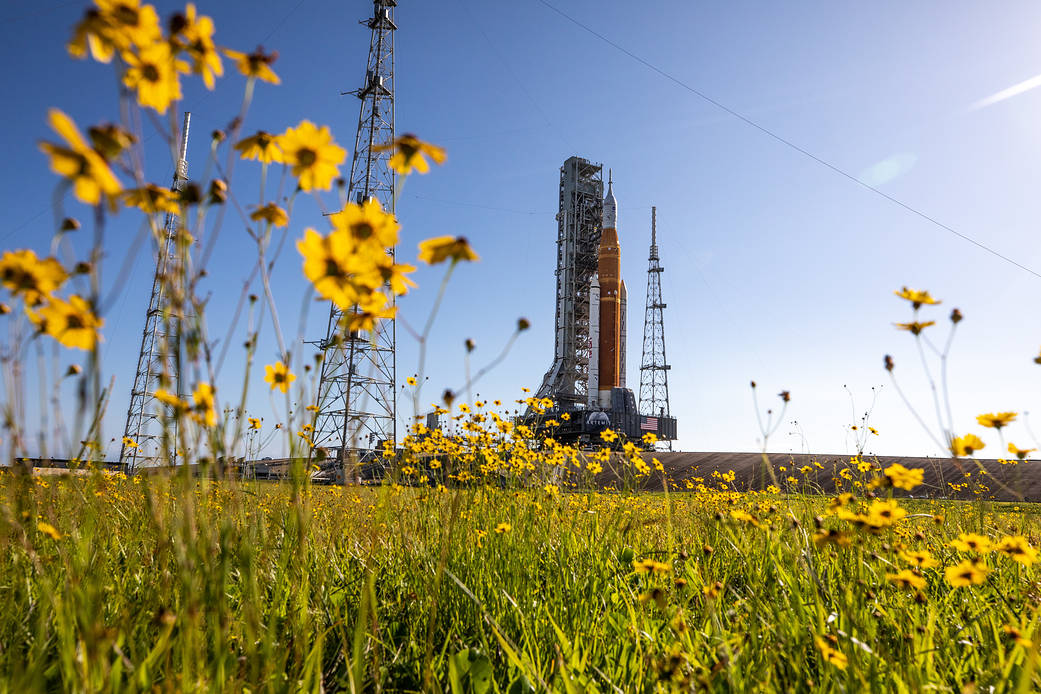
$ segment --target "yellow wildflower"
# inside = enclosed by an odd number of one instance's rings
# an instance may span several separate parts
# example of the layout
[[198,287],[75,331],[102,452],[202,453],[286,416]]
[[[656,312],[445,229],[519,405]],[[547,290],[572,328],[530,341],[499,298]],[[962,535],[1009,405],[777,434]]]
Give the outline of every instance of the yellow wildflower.
[[924,470],[920,469],[908,469],[900,464],[893,464],[883,471],[893,487],[908,490],[912,490],[923,483]]
[[352,243],[346,234],[334,232],[324,237],[311,228],[305,230],[304,238],[297,242],[297,247],[304,259],[303,270],[305,275],[313,284],[317,292],[324,298],[331,300],[341,309],[348,310],[359,298],[359,293],[351,281],[353,272],[358,266],[359,261]]
[[453,265],[461,260],[470,261],[480,260],[477,255],[470,246],[465,237],[440,236],[422,241],[419,245],[419,260],[431,265],[438,264],[450,259]]
[[42,521],[37,524],[38,531],[48,536],[57,541],[62,539],[61,533],[51,524]]
[[248,417],[248,422],[249,426],[248,428],[252,430],[257,430],[261,429],[262,424],[259,418],[252,417]]
[[304,120],[295,128],[288,128],[278,139],[278,144],[284,155],[284,164],[291,166],[292,173],[297,176],[300,189],[304,191],[329,189],[333,179],[339,175],[338,165],[342,163],[346,156],[346,151],[335,143],[327,126],[318,127],[308,120]]
[[847,506],[852,502],[854,498],[852,494],[848,493],[843,493],[829,500],[828,505],[828,510],[833,512],[837,509]]
[[911,289],[905,286],[899,291],[894,292],[897,296],[911,302],[914,309],[918,309],[922,304],[934,305],[942,302],[931,297],[928,291]]
[[1027,449],[1020,449],[1010,442],[1008,445],[1008,452],[1016,456],[1020,460],[1024,460],[1031,452],[1035,452],[1037,449],[1033,448]]
[[160,388],[153,392],[153,397],[157,400],[178,410],[187,409],[188,406],[186,402],[177,396],[162,388]]
[[899,329],[908,331],[917,336],[926,328],[935,325],[935,321],[916,322],[904,323],[898,323],[894,324]]
[[393,247],[398,243],[398,233],[400,226],[393,214],[384,211],[380,202],[373,197],[360,204],[349,203],[339,212],[330,215],[330,220],[335,230],[344,231],[355,244],[373,246],[382,249]]
[[129,437],[123,436],[122,441],[123,445],[129,448],[139,448],[138,444],[132,439]]
[[278,145],[277,136],[263,131],[259,131],[252,136],[245,138],[234,145],[234,149],[240,152],[242,159],[258,160],[263,163],[283,163],[284,159],[282,152]]
[[15,296],[22,295],[26,304],[30,306],[36,305],[44,298],[48,297],[64,283],[69,276],[61,265],[54,257],[39,259],[33,250],[6,251],[0,258],[0,284],[7,289]]
[[903,519],[907,514],[906,510],[900,507],[896,500],[883,500],[875,499],[867,510],[867,523],[872,526],[879,527],[887,527],[896,523]]
[[387,305],[387,298],[379,293],[375,293],[363,298],[356,305],[355,309],[344,314],[344,327],[349,331],[363,331],[372,332],[379,321],[393,319],[396,314],[396,307]]
[[982,450],[985,446],[983,441],[973,434],[967,434],[966,436],[953,438],[950,447],[951,452],[957,457],[971,456],[977,451]]
[[671,571],[671,565],[659,562],[650,558],[646,558],[641,560],[633,560],[634,572],[642,574],[650,573],[653,574],[664,574]]
[[816,637],[815,642],[825,661],[835,666],[841,670],[845,670],[848,665],[848,660],[847,656],[831,646],[827,640],[820,637]]
[[288,392],[291,384],[297,377],[289,371],[287,366],[283,362],[279,361],[273,365],[266,365],[265,370],[265,381],[271,385],[271,390],[279,389],[284,393]]
[[125,53],[124,58],[129,66],[123,76],[124,85],[137,91],[137,101],[140,106],[152,108],[161,114],[165,114],[171,103],[182,98],[179,73],[188,72],[190,68],[188,64],[174,56],[168,43],[158,42],[144,48],[137,53]]
[[828,544],[833,544],[840,547],[848,547],[851,542],[850,537],[845,533],[836,529],[826,529],[822,528],[815,531],[813,538],[814,543],[818,546],[822,546]]
[[947,581],[954,587],[965,587],[973,585],[979,585],[985,582],[989,569],[982,565],[972,560],[965,560],[955,566],[947,567],[945,573]]
[[1017,562],[1027,566],[1034,564],[1037,560],[1038,556],[1038,550],[1030,545],[1027,539],[1021,536],[1006,536],[994,545],[994,549],[1004,553]]
[[212,19],[207,16],[197,16],[195,3],[187,3],[184,14],[176,14],[171,21],[171,40],[176,47],[187,52],[192,61],[191,71],[195,74],[201,74],[208,89],[214,89],[216,76],[223,76],[223,65],[213,40],[214,26]]
[[428,156],[439,165],[445,161],[446,155],[443,148],[421,141],[413,134],[404,134],[391,142],[374,146],[373,149],[378,152],[387,151],[395,152],[388,161],[388,166],[400,174],[407,175],[414,169],[422,174],[429,172],[429,165],[424,155]]
[[201,381],[197,386],[193,394],[194,409],[193,418],[197,423],[213,427],[216,423],[215,396],[214,398],[215,389],[209,384]]
[[920,590],[926,586],[926,580],[921,576],[908,569],[903,569],[894,574],[887,574],[886,577],[888,581],[901,588],[912,588]]
[[405,295],[409,288],[417,285],[406,275],[417,270],[413,265],[395,263],[390,255],[373,253],[374,261],[369,264],[368,268],[357,273],[354,279],[356,283],[371,290],[376,290],[386,286],[395,295]]
[[250,219],[254,221],[265,221],[275,227],[284,227],[288,226],[289,218],[285,210],[272,201],[251,213]]
[[899,555],[904,561],[920,569],[925,569],[934,567],[940,564],[934,559],[929,551],[925,550],[918,551],[904,550],[900,550]]
[[67,347],[85,350],[93,350],[99,338],[98,331],[105,322],[97,317],[86,300],[77,295],[71,295],[68,302],[53,296],[40,307],[28,314],[30,319],[44,333],[50,335]]
[[224,49],[225,56],[236,62],[237,69],[244,75],[251,78],[256,78],[276,85],[280,84],[280,79],[273,71],[270,66],[278,57],[277,51],[265,55],[262,47],[258,47],[253,53],[247,54],[229,49]]
[[135,47],[144,48],[152,45],[162,39],[158,16],[154,7],[150,5],[141,6],[140,0],[95,0],[96,7],[88,9],[84,17],[76,26],[73,37],[67,46],[70,55],[77,58],[85,57],[88,47],[94,60],[105,63],[110,62],[115,51],[126,52]]
[[179,195],[171,189],[152,184],[148,184],[144,187],[126,190],[123,194],[123,201],[126,206],[138,208],[148,214],[156,214],[164,212],[176,215],[180,213]]
[[609,443],[613,442],[618,439],[618,434],[614,430],[610,429],[606,429],[600,433],[600,438],[605,442]]
[[121,186],[109,166],[97,151],[88,146],[73,121],[64,113],[57,109],[51,109],[47,118],[52,129],[65,140],[66,146],[45,142],[39,143],[40,149],[50,156],[50,164],[52,171],[72,181],[76,198],[89,205],[98,205],[104,195],[111,200],[121,191]]
[[501,522],[496,526],[495,531],[498,534],[504,534],[510,531],[512,527],[509,523]]
[[982,426],[990,428],[1000,429],[1015,420],[1018,414],[1015,412],[999,412],[997,413],[990,413],[978,415],[976,418],[978,423]]
[[975,552],[980,554],[984,554],[990,552],[992,548],[992,543],[989,537],[973,533],[962,533],[956,540],[952,540],[949,545],[956,550],[966,552]]
[[407,385],[411,386],[413,387],[417,385],[417,381],[416,377],[412,376],[408,376],[406,380]]
[[657,442],[657,437],[655,433],[651,432],[646,432],[642,437],[643,443],[647,446],[654,446]]
[[730,511],[730,515],[736,520],[746,522],[756,527],[759,527],[759,522],[753,515],[741,509],[734,509]]
[[1031,648],[1033,644],[1032,640],[1023,635],[1019,629],[1011,625],[1006,624],[1002,626],[1003,632],[1012,638],[1016,644],[1025,648]]

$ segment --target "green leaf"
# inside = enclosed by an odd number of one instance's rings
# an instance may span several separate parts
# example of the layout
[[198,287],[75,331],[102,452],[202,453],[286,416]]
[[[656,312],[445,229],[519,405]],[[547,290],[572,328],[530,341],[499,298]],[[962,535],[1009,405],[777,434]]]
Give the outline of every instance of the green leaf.
[[534,694],[536,690],[523,673],[520,675],[513,681],[508,689],[508,694]]

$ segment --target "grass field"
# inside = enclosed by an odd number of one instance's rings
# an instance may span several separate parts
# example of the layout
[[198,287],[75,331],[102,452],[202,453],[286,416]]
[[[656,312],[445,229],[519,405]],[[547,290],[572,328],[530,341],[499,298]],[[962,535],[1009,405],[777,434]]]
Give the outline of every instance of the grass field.
[[[2,414],[5,460],[19,466],[0,470],[0,694],[47,692],[661,692],[678,691],[993,692],[1038,690],[1039,507],[989,500],[1026,497],[1040,487],[1026,450],[1003,438],[1017,412],[987,413],[975,418],[1015,460],[968,461],[987,445],[951,414],[947,361],[961,311],[952,309],[946,339],[928,313],[940,300],[907,286],[893,293],[911,307],[910,321],[895,326],[914,338],[938,422],[928,425],[897,382],[893,356],[882,361],[893,385],[936,449],[955,457],[910,468],[866,459],[870,410],[851,426],[858,455],[847,461],[769,461],[765,452],[741,470],[683,462],[685,478],[668,479],[652,433],[630,441],[608,428],[583,449],[554,439],[573,412],[547,398],[465,403],[478,380],[502,361],[531,322],[522,317],[491,362],[470,364],[476,342],[461,334],[466,378],[457,388],[425,387],[428,342],[455,266],[480,261],[466,236],[436,235],[406,249],[394,211],[406,179],[445,161],[445,149],[415,137],[373,127],[391,81],[371,70],[361,91],[369,131],[349,157],[328,126],[281,113],[286,98],[264,90],[279,84],[277,51],[240,52],[214,43],[214,22],[191,3],[163,19],[148,3],[95,0],[73,27],[57,27],[69,57],[115,73],[119,87],[106,117],[100,98],[79,104],[101,122],[81,125],[57,107],[47,113],[51,134],[38,145],[55,176],[52,239],[31,218],[23,248],[0,249]],[[101,368],[105,319],[118,326],[123,282],[102,282],[102,275],[126,277],[144,244],[158,259],[139,369],[118,460],[136,476],[89,471],[106,460],[112,388],[128,386],[129,365]],[[162,185],[181,139],[182,82],[211,89],[225,72],[241,82],[241,106],[211,132],[206,161],[178,159],[172,187]],[[303,468],[383,440],[388,475],[380,486],[313,487]],[[355,374],[366,376],[400,430],[362,423],[354,385],[335,385],[321,374]],[[270,455],[292,461],[293,475],[279,483],[223,479],[226,462]],[[393,323],[419,265],[444,269],[428,314]],[[331,316],[320,354],[305,346],[306,308],[317,298]],[[786,419],[787,389],[763,417],[751,382],[762,452]],[[386,359],[388,336],[418,343],[417,369],[398,384],[405,365]],[[301,296],[277,296],[272,273],[277,261],[299,263]],[[68,459],[81,475],[32,476],[22,463],[54,455]],[[217,239],[234,233],[256,245],[256,258],[214,254]],[[257,93],[279,101],[278,118],[245,120]],[[442,427],[420,426],[429,394],[440,392]],[[223,292],[234,317],[206,322],[210,300]],[[390,31],[392,2],[376,2],[372,32]],[[122,261],[108,240],[140,226]],[[896,498],[905,493],[971,497],[958,501]],[[455,234],[467,228],[418,222],[418,229]],[[451,309],[477,323],[486,319],[462,301]],[[247,173],[245,191],[231,175],[236,164]],[[367,177],[361,189],[353,166],[363,160]],[[268,422],[250,403],[269,402]],[[571,402],[586,391],[572,378]],[[225,365],[228,344],[243,349]],[[300,315],[297,336],[283,331]]]
[[49,479],[3,474],[2,481],[0,659],[3,691],[502,691],[969,691],[1028,691],[1041,687],[1035,633],[1041,589],[1033,548],[1006,538],[1037,537],[1038,508],[971,502],[887,502],[884,487],[873,500],[733,492],[725,482],[683,494],[561,493],[554,487],[531,489],[383,487],[379,489],[211,482],[165,477],[95,475]]

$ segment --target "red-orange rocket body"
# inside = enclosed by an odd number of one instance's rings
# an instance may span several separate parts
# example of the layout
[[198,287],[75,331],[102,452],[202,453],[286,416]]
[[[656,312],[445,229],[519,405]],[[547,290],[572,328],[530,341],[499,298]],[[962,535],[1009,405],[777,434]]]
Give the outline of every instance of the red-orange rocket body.
[[620,257],[620,246],[617,229],[617,206],[610,183],[604,202],[603,224],[598,257],[598,276],[600,292],[599,306],[598,381],[598,401],[601,406],[610,407],[611,389],[621,386],[621,371],[624,367],[621,362],[622,318],[622,287]]

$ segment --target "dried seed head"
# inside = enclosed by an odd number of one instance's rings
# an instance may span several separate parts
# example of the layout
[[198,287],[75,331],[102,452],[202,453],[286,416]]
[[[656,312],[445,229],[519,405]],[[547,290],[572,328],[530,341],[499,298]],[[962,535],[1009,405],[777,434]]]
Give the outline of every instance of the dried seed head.
[[195,182],[191,182],[186,185],[184,189],[180,194],[181,203],[188,205],[192,205],[199,204],[203,198],[202,191],[199,185]]

